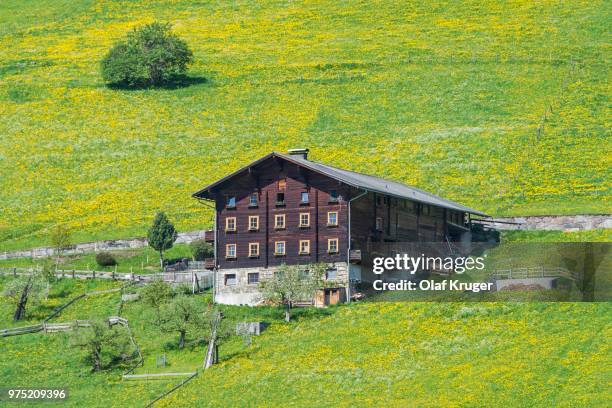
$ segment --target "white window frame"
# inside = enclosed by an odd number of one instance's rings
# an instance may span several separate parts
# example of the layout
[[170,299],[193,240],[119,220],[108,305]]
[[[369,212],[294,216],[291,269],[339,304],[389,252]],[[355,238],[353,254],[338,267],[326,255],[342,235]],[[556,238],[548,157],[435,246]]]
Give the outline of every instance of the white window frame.
[[[339,253],[339,242],[338,238],[331,238],[329,239],[328,240],[328,247],[327,249],[329,254],[335,254]],[[335,250],[332,250],[332,242],[335,242]]]
[[[286,254],[286,241],[275,241],[274,248],[274,255],[277,256],[285,256]],[[278,245],[282,243],[282,247],[283,251],[282,252],[278,252]]]
[[[248,217],[249,221],[249,231],[258,231],[259,229],[259,216],[250,216]],[[256,219],[256,223],[255,228],[252,224],[252,221]]]
[[[249,257],[254,258],[259,257],[260,253],[260,246],[258,242],[250,242],[248,247],[249,249]],[[256,247],[256,251],[254,254],[252,251],[252,246],[254,246]]]
[[[226,251],[225,255],[226,259],[233,259],[237,258],[237,244],[226,244]],[[230,254],[230,248],[232,248],[233,246],[233,255]]]
[[[299,227],[303,228],[308,227],[310,227],[310,213],[308,212],[301,212],[303,213],[299,213]],[[307,222],[305,223],[302,222],[302,218],[303,216],[307,216],[306,217]]]
[[[274,219],[274,228],[277,229],[285,229],[286,227],[286,218],[285,214],[275,214]],[[278,220],[281,219],[282,219],[282,226],[278,224]]]
[[[301,255],[306,255],[310,254],[310,240],[299,240],[299,248],[298,248],[300,256]],[[305,242],[306,246],[306,250],[304,251],[302,246]]]
[[[228,232],[233,232],[237,231],[237,221],[236,217],[227,217],[225,220],[225,231]],[[229,223],[230,225],[230,221],[233,221],[233,228],[230,228]]]
[[[339,226],[338,225],[338,211],[328,211],[327,216],[327,225],[331,227]],[[335,223],[332,223],[331,220],[331,215],[334,214],[335,214]]]

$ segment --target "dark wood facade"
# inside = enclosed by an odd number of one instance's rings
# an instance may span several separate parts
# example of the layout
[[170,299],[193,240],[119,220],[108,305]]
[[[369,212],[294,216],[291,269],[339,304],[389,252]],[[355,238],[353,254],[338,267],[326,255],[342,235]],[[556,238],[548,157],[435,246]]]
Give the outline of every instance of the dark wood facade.
[[[195,194],[196,197],[214,199],[216,212],[216,265],[221,269],[270,267],[282,264],[305,264],[323,262],[348,262],[350,250],[360,250],[364,259],[369,258],[370,242],[427,242],[458,241],[462,233],[469,230],[469,215],[465,212],[359,188],[340,181],[331,174],[307,168],[298,162],[272,154],[262,159]],[[327,215],[331,212],[336,213],[337,225],[329,225]],[[284,228],[276,228],[275,216],[284,216]],[[308,241],[309,253],[300,253],[301,241]],[[309,225],[300,225],[301,214],[308,214]],[[337,240],[336,251],[329,252],[329,240]],[[284,242],[284,255],[275,250],[278,242]],[[251,217],[258,217],[257,228],[251,228]],[[258,255],[252,254],[251,245],[258,245]]]
[[[293,164],[277,160],[272,160],[257,169],[233,179],[231,183],[219,189],[216,201],[217,221],[217,262],[220,268],[265,267],[285,264],[301,264],[346,261],[348,216],[346,199],[350,194],[350,189],[333,179],[304,170]],[[276,215],[284,216],[284,228],[276,228],[274,219]],[[335,212],[337,217],[337,225],[328,225],[328,212]],[[259,256],[253,256],[249,254],[250,244],[259,244]],[[285,255],[275,253],[277,242],[285,242]],[[337,239],[337,251],[329,253],[328,246],[330,239]],[[236,244],[235,258],[227,256],[227,245]],[[235,231],[227,231],[227,217],[235,219]],[[250,229],[249,217],[258,217],[258,229]],[[300,241],[308,241],[309,253],[300,253]],[[300,214],[308,214],[308,225],[300,225]],[[235,206],[228,206],[228,201],[231,197],[235,197]],[[308,201],[302,202],[302,193],[308,193]],[[251,202],[253,193],[256,195],[256,206]],[[279,202],[279,194],[283,194],[283,199]],[[335,191],[336,199],[330,196]]]

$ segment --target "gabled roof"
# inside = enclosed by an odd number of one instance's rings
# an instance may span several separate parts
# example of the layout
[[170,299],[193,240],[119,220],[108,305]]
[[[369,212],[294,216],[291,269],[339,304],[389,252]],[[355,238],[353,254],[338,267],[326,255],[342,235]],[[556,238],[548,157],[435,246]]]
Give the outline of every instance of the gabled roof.
[[484,216],[489,216],[479,211],[462,205],[408,185],[364,174],[342,169],[305,159],[301,157],[287,155],[276,152],[273,152],[250,164],[196,192],[193,196],[197,198],[212,198],[211,189],[256,165],[273,157],[278,157],[313,171],[330,177],[350,186],[367,191],[391,196],[458,211]]

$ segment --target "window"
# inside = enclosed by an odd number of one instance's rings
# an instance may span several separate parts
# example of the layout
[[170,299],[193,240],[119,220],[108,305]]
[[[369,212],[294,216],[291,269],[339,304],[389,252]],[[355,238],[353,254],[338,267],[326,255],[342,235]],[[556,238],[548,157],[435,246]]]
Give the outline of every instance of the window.
[[248,276],[248,284],[257,284],[259,281],[259,273],[248,273],[247,278]]
[[250,195],[249,200],[249,207],[257,207],[258,203],[258,194],[256,193],[254,193]]
[[309,203],[309,193],[307,192],[301,192],[301,202],[302,204],[306,204]]
[[376,200],[377,205],[381,205],[381,198],[382,197],[378,196],[377,195]]
[[375,227],[377,231],[382,231],[383,229],[383,221],[382,217],[377,217]]
[[249,257],[259,257],[259,243],[249,243]]
[[224,276],[225,280],[225,285],[228,286],[232,286],[237,284],[236,274],[227,274]]
[[226,220],[226,231],[231,232],[236,231],[236,217],[227,217]]
[[282,179],[278,181],[278,190],[280,190],[284,191],[286,188],[286,179]]
[[275,255],[277,256],[281,256],[285,255],[285,241],[276,241],[275,244]]
[[338,200],[338,194],[337,190],[331,190],[330,193],[330,202],[337,202]]
[[309,227],[310,225],[310,214],[308,213],[300,213],[299,223],[299,227]]
[[338,253],[338,239],[336,238],[332,239],[328,239],[328,253],[332,254],[337,253]]
[[236,250],[237,252],[236,244],[227,244],[226,247],[226,258],[231,259],[236,258]]
[[300,240],[299,243],[299,254],[310,254],[310,241],[308,240]]
[[259,230],[259,216],[249,216],[249,230],[251,231],[255,231]]
[[338,213],[335,211],[330,211],[332,212],[328,212],[327,217],[328,215],[327,224],[329,226],[337,226],[338,224]]
[[285,227],[285,214],[277,214],[275,215],[275,219],[274,228],[277,229],[284,229]]
[[333,268],[328,268],[326,271],[326,279],[329,280],[336,279],[337,277],[337,268],[335,268],[331,267]]
[[278,194],[277,192],[276,205],[279,206],[285,205],[285,194],[281,192],[279,192]]
[[235,208],[236,206],[236,197],[234,196],[227,196],[227,200],[226,205],[227,208]]

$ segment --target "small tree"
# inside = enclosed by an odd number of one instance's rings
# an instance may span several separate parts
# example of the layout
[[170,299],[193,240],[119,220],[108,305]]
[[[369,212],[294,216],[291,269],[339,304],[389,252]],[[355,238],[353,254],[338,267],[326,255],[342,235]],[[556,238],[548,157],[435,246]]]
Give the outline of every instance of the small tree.
[[285,319],[288,323],[291,318],[291,310],[293,302],[301,300],[311,299],[315,296],[315,291],[323,285],[323,279],[326,269],[325,264],[318,264],[306,266],[295,265],[289,266],[283,263],[271,279],[261,282],[262,295],[265,300],[286,306]]
[[172,295],[172,286],[160,279],[156,279],[142,288],[140,292],[141,298],[144,304],[154,309],[156,314],[156,323],[159,324],[161,320],[161,316],[160,314],[162,305],[169,301]]
[[131,87],[148,86],[158,86],[169,82],[175,77],[185,75],[187,71],[187,65],[193,61],[193,54],[186,42],[171,32],[171,25],[156,22],[136,28],[129,33],[126,40],[115,44],[101,62],[101,74],[106,83]]
[[203,261],[207,258],[210,258],[214,256],[214,249],[212,245],[204,240],[200,239],[198,240],[194,240],[190,245],[192,256],[195,261]]
[[20,276],[8,282],[3,291],[3,295],[9,298],[15,305],[15,311],[13,317],[13,321],[18,321],[26,318],[26,309],[28,305],[37,304],[47,296],[49,287],[48,282],[42,272],[37,272],[26,276]]
[[147,237],[149,246],[159,252],[162,271],[164,266],[164,251],[170,249],[173,245],[177,237],[177,233],[174,226],[163,212],[156,213],[156,215],[152,225],[148,232]]
[[164,332],[178,332],[179,336],[178,347],[182,349],[185,344],[185,340],[188,332],[196,330],[205,330],[209,324],[207,315],[208,311],[202,310],[197,299],[183,295],[176,295],[173,300],[162,309],[162,320],[161,327]]
[[133,346],[131,346],[128,335],[124,328],[116,325],[111,328],[107,320],[90,320],[91,327],[76,328],[72,333],[71,344],[84,349],[88,351],[88,359],[92,366],[92,371],[98,371],[119,362],[130,358],[134,353]]
[[71,246],[71,232],[66,226],[62,225],[56,225],[51,231],[50,238],[51,244],[54,249],[56,253],[57,259],[57,263],[59,263],[59,259],[62,255],[63,251]]

